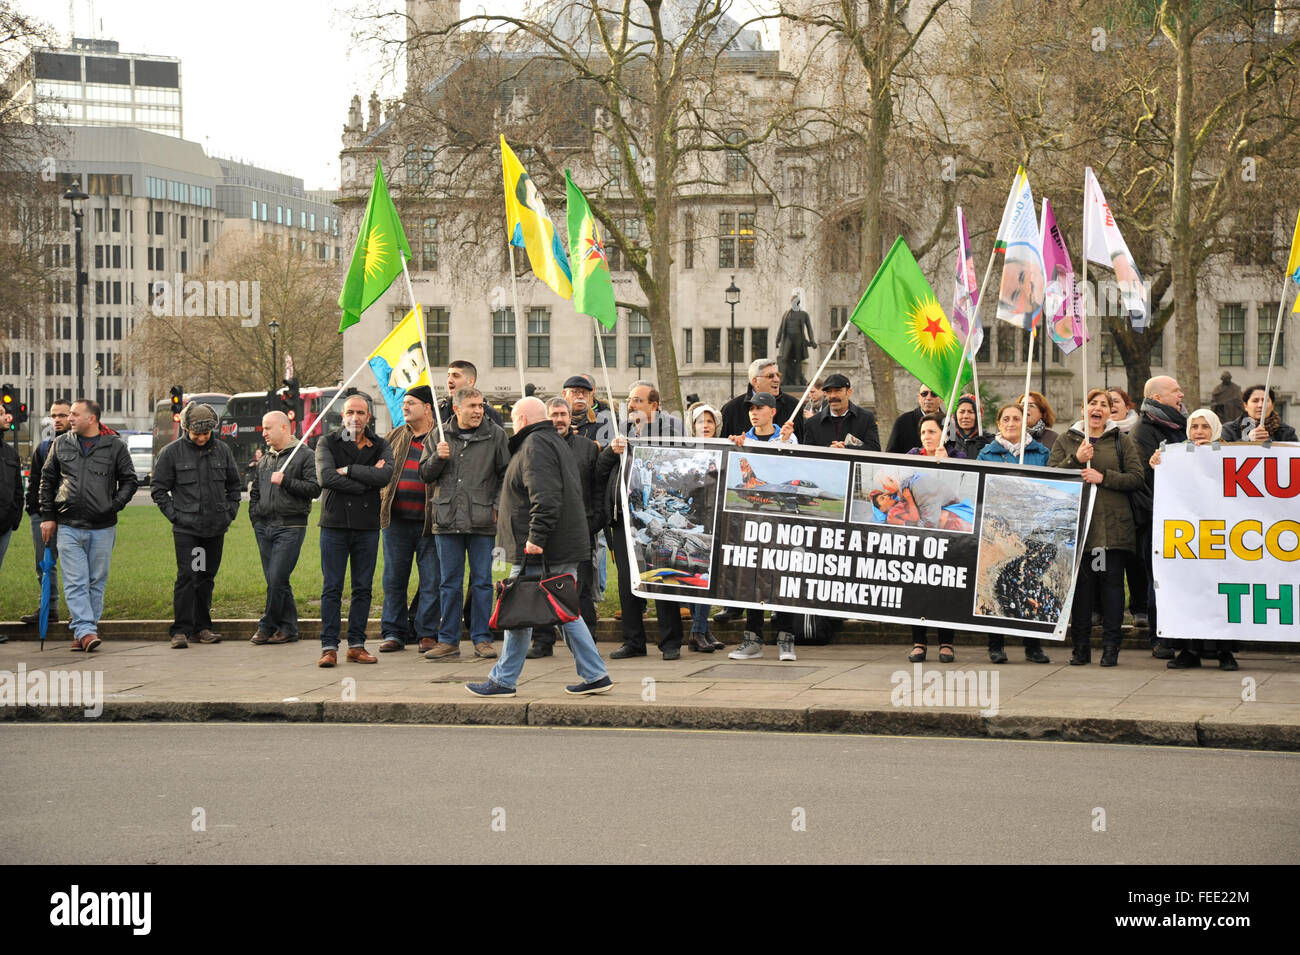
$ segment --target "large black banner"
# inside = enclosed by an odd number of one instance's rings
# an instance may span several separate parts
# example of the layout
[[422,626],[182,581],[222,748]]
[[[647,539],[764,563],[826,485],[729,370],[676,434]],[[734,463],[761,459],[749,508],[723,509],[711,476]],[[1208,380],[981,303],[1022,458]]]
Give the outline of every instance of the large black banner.
[[672,443],[633,439],[629,444],[623,487],[630,566],[636,570],[633,591],[643,597],[736,606],[1064,639],[1077,562],[1092,504],[1091,488],[1073,471],[819,448],[758,445],[738,449],[729,441],[673,439]]

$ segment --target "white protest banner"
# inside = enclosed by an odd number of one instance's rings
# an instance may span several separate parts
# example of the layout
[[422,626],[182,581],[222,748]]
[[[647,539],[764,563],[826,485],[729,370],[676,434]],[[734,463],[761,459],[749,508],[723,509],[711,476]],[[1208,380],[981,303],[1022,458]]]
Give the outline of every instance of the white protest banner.
[[1300,446],[1233,444],[1220,447],[1187,445],[1165,447],[1155,477],[1152,558],[1158,610],[1158,636],[1168,639],[1209,639],[1288,642],[1300,641],[1300,469]]

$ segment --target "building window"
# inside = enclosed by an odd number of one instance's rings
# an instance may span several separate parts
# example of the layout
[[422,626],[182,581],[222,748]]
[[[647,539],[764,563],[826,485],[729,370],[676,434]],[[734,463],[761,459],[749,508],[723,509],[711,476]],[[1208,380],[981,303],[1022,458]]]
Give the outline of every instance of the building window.
[[719,213],[719,228],[718,267],[722,269],[735,268],[735,249],[736,245],[735,232],[735,214],[728,212]]
[[[1258,337],[1257,366],[1267,368],[1272,350],[1273,335],[1277,319],[1278,303],[1263,303],[1258,306]],[[1284,367],[1285,343],[1285,323],[1282,330],[1278,335],[1275,366]]]
[[[153,234],[160,236],[164,235],[164,213],[160,212],[154,212],[154,230]],[[256,204],[254,204],[254,218],[256,218]]]
[[855,215],[839,220],[830,227],[830,268],[832,272],[859,272],[861,223]]
[[804,169],[796,167],[789,168],[790,178],[789,200],[791,204],[790,221],[790,236],[795,237],[801,237],[805,234],[804,229],[803,207],[804,203]]
[[[632,261],[630,256],[625,256],[620,248],[608,236],[605,249],[607,259],[611,272],[632,270]],[[640,220],[636,218],[617,218],[615,223],[626,239],[632,246],[638,246],[640,237]]]
[[[832,306],[830,312],[830,326],[837,336],[844,326],[848,323],[851,310],[849,306]],[[835,361],[849,361],[847,334],[840,341],[839,345],[832,357]]]
[[422,183],[427,185],[432,181],[435,168],[435,151],[432,146],[426,145],[421,148],[421,167],[420,171]]
[[422,240],[420,266],[422,271],[436,271],[438,264],[437,252],[438,224],[436,217],[425,217],[422,224]]
[[412,186],[419,185],[418,145],[413,144],[408,144],[406,148],[405,163],[406,181],[407,185]]
[[1103,326],[1101,340],[1101,365],[1105,366],[1118,367],[1123,366],[1124,362],[1114,336],[1110,329]]
[[276,224],[283,224],[283,207],[280,205],[276,205]]
[[769,357],[768,344],[768,328],[750,328],[750,360]]
[[450,313],[448,309],[443,307],[423,308],[427,345],[427,357],[431,368],[445,368],[450,361],[449,336]]
[[550,368],[550,339],[549,334],[550,312],[548,308],[529,308],[528,316],[527,368]]
[[639,309],[633,308],[628,310],[627,335],[627,343],[628,367],[636,367],[636,356],[641,355],[644,359],[640,367],[649,368],[653,362],[653,356],[650,332],[650,323],[647,315]]
[[738,216],[738,235],[737,268],[753,268],[755,264],[755,222],[756,214],[752,212],[740,212]]
[[997,360],[1001,363],[1014,363],[1016,359],[1018,334],[1019,330],[1005,323],[998,323],[996,327],[997,345]]
[[[744,153],[740,150],[726,150],[726,172],[728,181],[740,181],[746,178],[747,164]],[[744,141],[744,134],[739,131],[733,131],[727,137],[727,143],[735,145]]]
[[703,361],[707,364],[721,364],[721,328],[704,328],[704,350]]
[[694,213],[686,212],[683,217],[683,234],[684,238],[683,253],[683,269],[694,269],[694,254],[695,250],[694,233]]
[[693,364],[693,329],[687,328],[683,330],[683,344],[684,364]]
[[499,309],[492,312],[493,358],[493,367],[507,368],[516,366],[516,327],[513,309]]
[[[111,232],[121,232],[121,213],[119,209],[110,209],[111,227]],[[182,236],[184,236],[184,232],[182,230]]]
[[1224,303],[1220,306],[1219,327],[1219,358],[1218,363],[1222,366],[1244,366],[1245,342],[1245,309],[1241,303]]
[[187,238],[187,216],[181,215],[179,219],[180,237],[183,239]]
[[1154,366],[1164,366],[1163,341],[1163,330],[1159,332],[1147,332],[1144,334],[1155,336],[1151,343],[1150,356],[1150,363]]
[[593,355],[592,362],[595,367],[601,367],[601,354],[600,349],[603,345],[605,367],[616,367],[618,359],[617,337],[617,326],[611,330],[597,323],[600,330],[600,335],[593,333]]

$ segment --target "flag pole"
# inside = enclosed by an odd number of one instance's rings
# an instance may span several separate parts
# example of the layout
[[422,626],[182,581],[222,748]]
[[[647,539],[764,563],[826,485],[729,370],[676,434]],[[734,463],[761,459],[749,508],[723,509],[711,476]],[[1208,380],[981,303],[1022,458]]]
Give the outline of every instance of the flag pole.
[[[1088,285],[1087,274],[1089,249],[1088,242],[1089,201],[1087,175],[1085,174],[1084,208],[1082,229],[1083,241],[1081,276],[1082,293],[1081,297],[1082,313],[1081,323],[1082,327],[1082,371],[1081,375],[1084,401],[1085,406],[1088,392],[1087,381],[1088,375],[1087,342],[1089,337],[1087,330],[1088,304],[1090,292]],[[1090,443],[1085,413],[1084,442]]]
[[[973,305],[973,314],[968,319],[968,326],[966,339],[963,346],[963,362],[969,354],[969,343],[971,335],[978,322],[979,314],[984,302],[997,253],[996,241],[980,288],[979,297]],[[941,434],[947,435],[948,418],[952,415],[952,408],[956,398],[956,392],[960,384],[961,376],[959,363],[957,374],[948,404],[945,408],[945,422]],[[982,429],[982,413],[977,412],[977,426]],[[976,378],[976,393],[977,409],[980,408],[978,392],[977,376]],[[970,363],[974,372],[974,360]]]
[[1263,427],[1263,422],[1267,415],[1267,408],[1269,397],[1269,386],[1271,379],[1271,372],[1275,361],[1277,348],[1284,314],[1285,302],[1288,284],[1290,280],[1289,276],[1284,276],[1282,289],[1279,298],[1279,306],[1275,324],[1269,362],[1264,385],[1264,396],[1261,408],[1261,414],[1258,427]]
[[[440,444],[446,440],[441,416],[438,406],[432,371],[427,352],[425,329],[422,316],[422,309],[415,296],[407,265],[405,254],[399,247],[399,253],[405,278],[416,319],[422,355],[433,399],[434,418],[436,420]],[[449,408],[451,405],[451,398],[449,394]]]
[[521,326],[524,320],[520,313],[517,289],[514,249],[514,243],[508,239],[508,244],[510,271],[516,330],[517,369],[519,373],[520,393],[521,400],[525,395],[526,391],[524,364],[526,358],[526,335],[524,339],[524,347],[520,349],[520,338]]
[[1029,353],[1026,370],[1026,381],[1023,395],[1025,400],[1022,409],[1022,429],[1020,445],[1019,464],[1024,465],[1024,454],[1027,432],[1027,410],[1030,399],[1029,394],[1034,353],[1034,345],[1037,327],[1037,322],[1031,326],[1031,333],[1029,343]]
[[609,401],[609,411],[614,427],[615,437],[622,437],[618,422],[618,417],[607,367],[602,338],[602,326],[595,316],[591,316],[596,336],[597,347],[602,369],[603,378]]
[[839,346],[843,338],[852,324],[851,318],[845,325],[827,352],[813,376],[811,376],[805,389],[788,420],[797,421],[798,416],[810,393],[814,383],[820,377],[831,357]]
[[301,439],[279,470],[284,471],[291,462],[299,447],[305,446],[308,437],[311,431],[315,429],[317,425],[323,423],[326,415],[356,377],[365,369],[369,367],[369,357],[367,357],[338,389],[324,408],[315,418],[310,426],[305,429]]

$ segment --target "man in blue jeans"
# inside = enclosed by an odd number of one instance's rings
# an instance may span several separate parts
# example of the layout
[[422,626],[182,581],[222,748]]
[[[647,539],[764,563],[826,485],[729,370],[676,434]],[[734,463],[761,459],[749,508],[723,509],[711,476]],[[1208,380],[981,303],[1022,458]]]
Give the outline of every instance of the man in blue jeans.
[[[427,487],[420,475],[420,460],[436,436],[432,391],[428,384],[408,388],[402,402],[403,423],[386,435],[395,462],[387,484],[380,494],[380,522],[384,560],[381,652],[402,651],[408,642],[418,640],[422,652],[436,648],[439,623],[439,556],[431,530]],[[409,606],[407,596],[413,562],[417,571],[417,594]]]
[[137,488],[137,476],[126,446],[114,432],[101,428],[99,403],[80,398],[72,404],[69,431],[54,440],[41,474],[40,504],[42,541],[47,544],[57,535],[65,598],[70,614],[74,651],[93,651],[102,643],[97,633],[116,534],[117,515],[131,499]]
[[510,460],[505,431],[485,416],[484,397],[476,387],[465,386],[453,396],[454,417],[446,423],[443,441],[425,447],[419,470],[420,479],[428,483],[433,532],[441,571],[440,592],[440,621],[437,644],[424,655],[433,661],[458,659],[462,628],[463,590],[467,557],[470,571],[470,633],[476,657],[495,658],[496,654],[489,625],[492,601],[492,554],[501,481]]
[[[538,566],[544,559],[548,576],[571,574],[576,578],[577,564],[591,554],[585,508],[575,459],[549,419],[545,405],[535,397],[524,397],[512,409],[514,433],[508,444],[512,456],[503,480],[497,524],[497,540],[512,563],[512,576],[518,575],[527,556]],[[607,692],[613,686],[586,625],[580,617],[562,626],[581,682],[565,687],[570,695],[587,695]],[[466,685],[469,692],[482,697],[514,696],[531,641],[532,628],[506,630],[503,652],[486,682]]]
[[347,637],[349,662],[376,663],[377,659],[364,648],[379,541],[380,489],[387,485],[392,474],[392,452],[387,442],[375,434],[370,426],[370,400],[359,392],[345,398],[342,427],[319,440],[316,450],[316,471],[322,490],[320,550],[323,579],[321,603],[321,634],[322,654],[317,665],[324,668],[336,666],[340,635],[341,596],[344,579],[350,564],[352,585]]
[[250,492],[250,513],[267,588],[264,613],[250,642],[255,645],[291,643],[299,639],[298,614],[290,579],[300,555],[313,500],[320,496],[321,490],[315,471],[314,456],[294,438],[292,422],[284,412],[272,411],[263,417],[261,429],[269,450],[257,464]]

